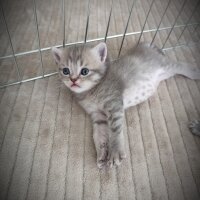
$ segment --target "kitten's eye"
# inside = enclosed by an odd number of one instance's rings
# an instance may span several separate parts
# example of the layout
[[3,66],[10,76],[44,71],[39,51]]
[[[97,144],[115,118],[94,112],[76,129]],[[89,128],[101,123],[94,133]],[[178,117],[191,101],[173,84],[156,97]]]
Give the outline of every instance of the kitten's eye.
[[85,68],[84,67],[81,71],[81,75],[85,75],[84,76],[88,74],[89,73],[89,69]]
[[65,75],[69,75],[70,73],[70,72],[69,68],[63,68],[63,74]]

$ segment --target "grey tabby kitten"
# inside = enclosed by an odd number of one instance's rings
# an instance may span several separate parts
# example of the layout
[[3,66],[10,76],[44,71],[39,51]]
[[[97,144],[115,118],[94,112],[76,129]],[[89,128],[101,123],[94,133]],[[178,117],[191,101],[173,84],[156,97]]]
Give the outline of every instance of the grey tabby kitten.
[[114,165],[119,165],[126,156],[124,148],[123,122],[124,118],[124,110],[129,107],[140,103],[148,99],[155,91],[161,81],[173,76],[176,74],[180,74],[193,79],[200,79],[200,70],[183,63],[176,63],[171,61],[165,57],[161,50],[160,50],[154,46],[142,43],[136,48],[131,49],[126,55],[117,60],[112,62],[108,62],[107,57],[107,47],[105,43],[101,43],[94,47],[91,47],[83,45],[70,47],[62,50],[56,48],[52,48],[53,55],[57,64],[58,64],[60,77],[63,82],[71,91],[79,103],[91,117],[93,124],[93,136],[97,154],[97,164],[99,168],[101,168],[106,165],[111,167]]

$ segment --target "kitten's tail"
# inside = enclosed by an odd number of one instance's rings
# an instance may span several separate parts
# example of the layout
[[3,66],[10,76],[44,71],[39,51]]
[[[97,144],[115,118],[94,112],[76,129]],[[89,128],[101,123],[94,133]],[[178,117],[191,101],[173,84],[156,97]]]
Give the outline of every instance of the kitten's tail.
[[177,74],[185,76],[191,79],[196,80],[200,79],[200,69],[195,66],[185,63],[179,62],[177,63],[171,63],[171,64],[168,69],[169,69],[169,70],[172,74],[173,75]]

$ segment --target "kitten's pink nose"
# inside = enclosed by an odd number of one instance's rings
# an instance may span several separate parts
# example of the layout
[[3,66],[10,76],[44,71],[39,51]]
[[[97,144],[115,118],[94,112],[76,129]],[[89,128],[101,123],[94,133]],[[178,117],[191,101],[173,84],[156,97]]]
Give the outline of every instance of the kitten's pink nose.
[[71,76],[70,80],[74,83],[76,82],[78,78],[72,78]]

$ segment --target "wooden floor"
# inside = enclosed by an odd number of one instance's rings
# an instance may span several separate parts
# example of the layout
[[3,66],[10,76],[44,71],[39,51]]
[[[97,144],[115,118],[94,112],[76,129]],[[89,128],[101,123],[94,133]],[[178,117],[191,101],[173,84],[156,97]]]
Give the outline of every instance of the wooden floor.
[[[186,126],[190,120],[200,118],[200,81],[194,81],[178,76],[161,83],[156,94],[147,101],[126,111],[126,120],[124,126],[126,145],[127,158],[120,167],[109,170],[98,170],[96,164],[96,154],[92,137],[92,131],[90,119],[86,114],[76,103],[72,96],[66,92],[65,87],[61,84],[57,75],[46,78],[0,89],[0,199],[20,200],[27,199],[37,200],[44,199],[51,200],[70,199],[77,200],[82,199],[86,200],[91,199],[113,200],[120,199],[135,200],[153,199],[196,200],[200,199],[200,138],[193,136]],[[19,53],[36,49],[38,48],[36,29],[33,14],[33,5],[31,0],[9,0],[4,2],[4,10],[11,36],[15,53]],[[62,44],[63,35],[62,22],[62,1],[45,0],[41,1],[36,0],[39,25],[41,48]],[[73,0],[65,0],[66,12],[66,39],[66,43],[84,40],[87,9],[87,1]],[[104,37],[108,18],[111,1],[105,1],[91,0],[88,39]],[[109,35],[123,34],[132,1],[114,0],[113,13],[109,30]],[[40,58],[38,52],[17,58],[23,80],[41,74]],[[200,45],[185,47],[165,51],[166,56],[174,60],[180,60],[200,66]],[[141,31],[151,1],[138,0],[131,16],[128,32]],[[0,83],[10,83],[17,79],[13,59],[2,59],[0,63]],[[157,27],[167,2],[156,0],[148,19],[144,30],[150,30]],[[161,27],[171,27],[183,0],[173,0],[169,10],[163,20]],[[0,56],[11,55],[11,50],[5,27],[1,18],[0,40],[1,44]],[[179,42],[181,44],[188,41],[193,42],[198,40],[199,28],[195,26],[188,27]],[[56,68],[49,50],[42,53],[45,73],[54,72]],[[107,40],[109,52],[113,60],[117,57],[122,37]],[[196,1],[189,1],[178,20],[177,24],[185,23],[195,7]],[[126,37],[122,54],[136,43],[140,34]],[[168,47],[175,45],[183,27],[175,29],[166,45]],[[158,32],[155,42],[160,48],[163,44],[170,30]],[[141,40],[150,42],[155,32],[143,33]],[[191,21],[196,23],[199,18],[196,14]]]

